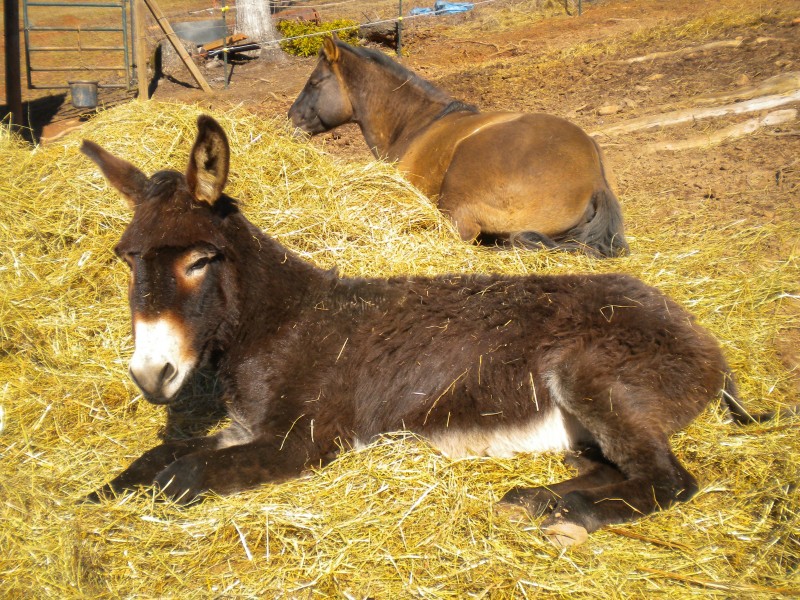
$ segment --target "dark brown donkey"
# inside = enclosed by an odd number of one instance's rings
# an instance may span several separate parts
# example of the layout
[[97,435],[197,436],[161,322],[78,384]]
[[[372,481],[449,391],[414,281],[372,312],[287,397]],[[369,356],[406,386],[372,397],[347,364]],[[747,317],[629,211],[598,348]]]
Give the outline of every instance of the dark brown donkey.
[[411,182],[450,216],[464,240],[525,246],[582,250],[596,256],[614,256],[628,252],[620,206],[609,184],[608,168],[595,141],[573,123],[551,115],[498,112],[483,113],[460,102],[377,51],[351,47],[335,38],[326,38],[316,67],[288,113],[295,126],[313,135],[353,121],[358,124],[374,156],[396,162]]
[[721,392],[738,423],[753,420],[738,403],[733,382],[717,342],[673,301],[634,278],[623,275],[536,276],[466,275],[380,279],[344,278],[306,262],[252,225],[223,191],[228,174],[229,146],[222,128],[212,119],[203,115],[185,174],[162,170],[151,177],[87,140],[82,148],[133,208],[133,217],[115,250],[131,269],[129,296],[135,345],[129,371],[146,398],[154,404],[171,404],[194,369],[215,367],[224,386],[230,425],[214,435],[164,443],[150,450],[90,498],[153,484],[174,500],[189,502],[207,490],[226,494],[297,476],[307,467],[332,461],[339,449],[367,444],[381,433],[406,429],[422,435],[448,456],[477,455],[509,456],[519,452],[558,450],[577,452],[580,475],[552,486],[511,490],[502,501],[523,506],[534,515],[552,509],[542,527],[559,544],[570,544],[605,524],[625,522],[691,497],[698,486],[671,451],[668,437],[691,421]]

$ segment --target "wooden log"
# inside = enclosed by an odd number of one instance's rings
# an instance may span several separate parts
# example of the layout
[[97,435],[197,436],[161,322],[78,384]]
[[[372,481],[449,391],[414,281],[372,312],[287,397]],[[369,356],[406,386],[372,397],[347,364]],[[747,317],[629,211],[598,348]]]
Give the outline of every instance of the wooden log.
[[188,69],[195,80],[205,92],[211,92],[212,90],[200,71],[186,51],[167,19],[155,0],[144,0],[159,26],[165,34],[172,45]]
[[730,92],[720,92],[712,94],[706,94],[694,100],[699,104],[709,104],[719,102],[726,102],[748,100],[758,96],[778,94],[800,89],[800,72],[795,71],[784,73],[768,78],[758,85],[740,89]]
[[206,52],[220,48],[226,45],[230,46],[230,45],[241,41],[247,39],[246,35],[241,33],[237,33],[232,35],[225,38],[221,38],[217,40],[204,44],[202,48]]
[[665,151],[678,151],[714,145],[751,134],[763,127],[776,125],[792,121],[797,119],[798,113],[797,109],[785,109],[771,112],[763,117],[755,118],[723,128],[710,134],[697,136],[683,140],[651,143],[644,148],[647,153],[655,153]]
[[601,128],[592,132],[591,135],[603,135],[610,136],[682,123],[706,118],[717,117],[733,114],[740,114],[773,108],[790,103],[800,101],[800,89],[788,93],[771,95],[752,99],[748,101],[718,106],[677,110],[666,113],[638,118]]
[[677,50],[656,52],[649,54],[626,59],[612,61],[617,64],[631,64],[655,60],[661,58],[677,56],[690,53],[704,51],[722,47],[739,47],[744,41],[739,39],[737,40],[724,40],[712,42],[699,46],[684,47]]

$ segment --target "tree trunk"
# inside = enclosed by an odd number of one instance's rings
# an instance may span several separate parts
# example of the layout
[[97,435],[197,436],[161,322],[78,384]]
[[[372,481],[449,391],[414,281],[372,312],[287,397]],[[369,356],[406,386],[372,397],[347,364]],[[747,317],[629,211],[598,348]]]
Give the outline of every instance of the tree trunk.
[[260,57],[266,60],[273,61],[278,60],[284,56],[277,43],[279,36],[276,28],[272,20],[270,0],[236,0],[236,20],[235,31],[246,35],[252,42],[262,44]]

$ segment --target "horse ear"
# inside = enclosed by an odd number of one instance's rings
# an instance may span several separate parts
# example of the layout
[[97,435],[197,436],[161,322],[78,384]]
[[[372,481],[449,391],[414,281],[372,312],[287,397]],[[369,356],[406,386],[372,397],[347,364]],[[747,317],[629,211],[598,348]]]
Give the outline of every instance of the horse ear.
[[228,177],[230,152],[227,138],[223,129],[214,119],[206,115],[201,115],[198,119],[198,135],[190,154],[189,162],[186,173],[186,177],[189,189],[195,199],[206,202],[213,205],[221,196]]
[[324,37],[323,42],[322,51],[327,61],[331,63],[338,62],[340,55],[340,51],[336,43],[338,40],[334,32],[331,37]]
[[146,175],[130,163],[113,155],[102,148],[97,144],[88,140],[84,140],[80,149],[86,156],[96,163],[107,180],[127,201],[130,208],[134,210],[144,197],[144,192],[148,179]]

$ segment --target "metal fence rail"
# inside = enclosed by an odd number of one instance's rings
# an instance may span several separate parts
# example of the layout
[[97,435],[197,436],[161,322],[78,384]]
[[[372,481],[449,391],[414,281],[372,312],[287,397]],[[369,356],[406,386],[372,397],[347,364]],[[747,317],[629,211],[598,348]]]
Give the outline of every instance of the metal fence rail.
[[[129,88],[132,77],[128,34],[128,0],[123,0],[104,2],[71,2],[61,1],[23,0],[23,7],[25,50],[27,69],[27,81],[29,89],[65,89],[69,87],[68,83],[40,85],[34,82],[33,77],[35,73],[47,73],[68,72],[87,73],[109,71],[124,71],[126,75],[126,83],[99,83],[99,87],[116,88]],[[114,9],[120,11],[120,26],[98,26],[75,27],[39,25],[34,22],[34,17],[47,17],[43,9],[60,8],[77,9]],[[85,63],[64,66],[42,66],[38,64],[36,58],[39,53],[54,53],[54,51],[80,57],[82,53],[107,52],[119,53],[123,64],[114,65]],[[77,37],[77,46],[68,46],[36,45],[31,38],[37,34],[45,32],[74,32]],[[96,34],[118,34],[121,42],[115,45],[95,45],[83,43],[85,35],[91,37]],[[86,17],[93,16],[87,12]]]

